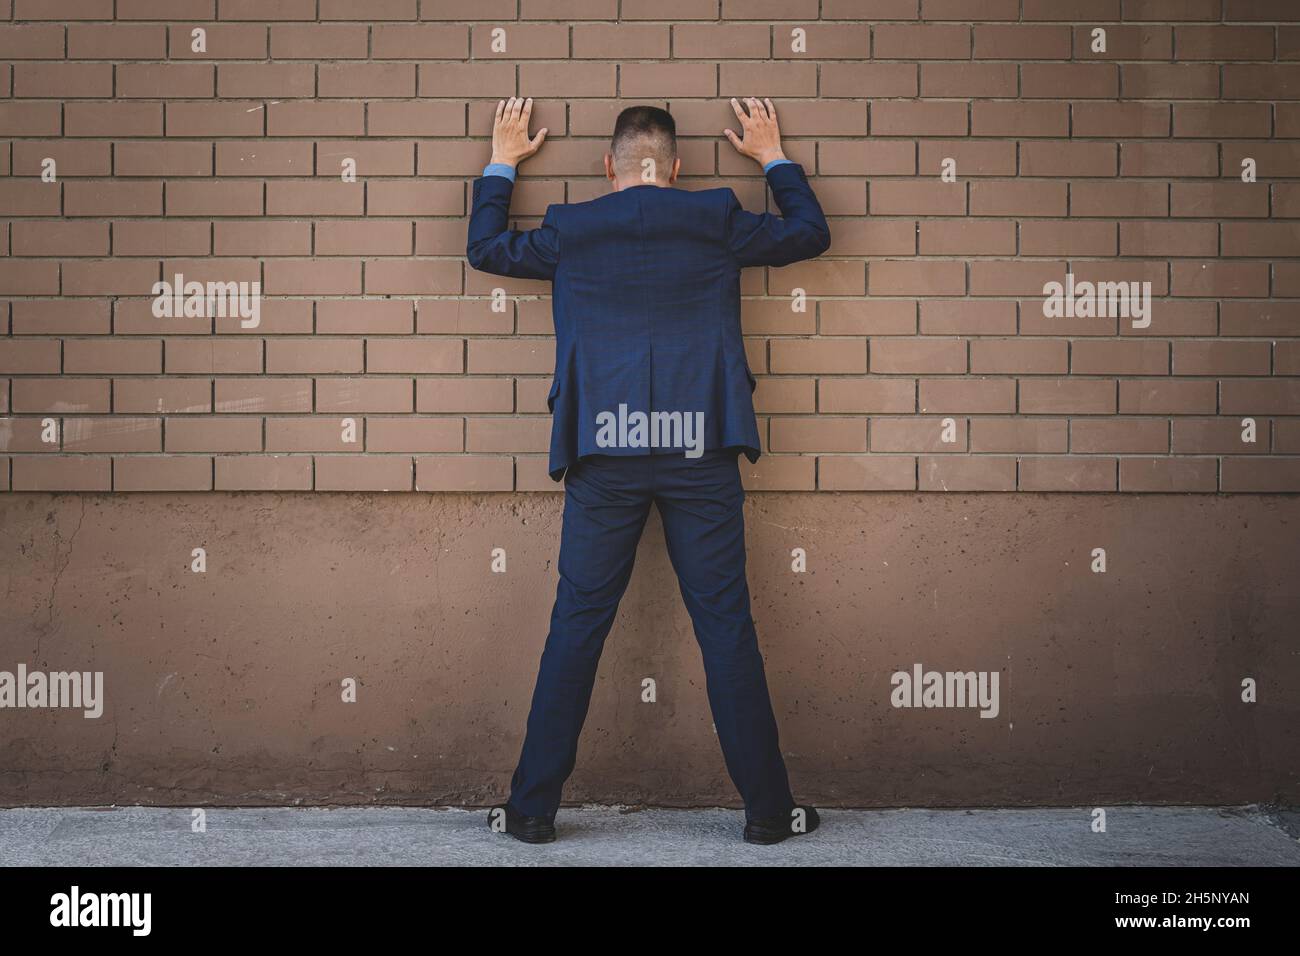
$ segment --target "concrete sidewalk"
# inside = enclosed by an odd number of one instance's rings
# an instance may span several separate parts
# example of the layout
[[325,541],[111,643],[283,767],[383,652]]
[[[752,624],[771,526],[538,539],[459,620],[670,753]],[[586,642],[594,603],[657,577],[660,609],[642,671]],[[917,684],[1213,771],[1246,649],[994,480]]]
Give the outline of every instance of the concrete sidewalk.
[[393,808],[335,808],[208,809],[206,834],[191,832],[191,810],[139,808],[0,809],[0,865],[156,865],[160,866],[369,865],[491,866],[496,865],[965,865],[1096,866],[1119,865],[1300,865],[1299,814],[1255,808],[1108,807],[1106,833],[1090,832],[1091,809],[889,810],[829,810],[816,834],[773,847],[748,846],[740,840],[741,812],[721,809],[684,810],[593,807],[560,811],[557,843],[532,847],[487,830],[484,810]]
[[0,810],[0,865],[91,866],[427,865],[436,866],[638,865],[1063,866],[1299,866],[1300,846],[1295,837],[1296,814],[1278,814],[1255,808],[1166,808],[1121,805],[1107,810],[1105,834],[1091,833],[1089,809],[967,810],[823,810],[822,830],[775,847],[751,847],[740,840],[741,814],[735,810],[634,810],[595,806],[559,811],[559,842],[533,848],[487,830],[485,810],[381,808],[307,809],[208,809],[207,832],[191,832],[188,809],[98,808]]

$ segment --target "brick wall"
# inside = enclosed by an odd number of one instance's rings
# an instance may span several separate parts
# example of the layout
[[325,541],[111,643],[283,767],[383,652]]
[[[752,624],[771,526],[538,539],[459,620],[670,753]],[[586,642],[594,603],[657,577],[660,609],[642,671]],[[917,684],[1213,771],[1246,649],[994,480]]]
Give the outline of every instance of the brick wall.
[[[1297,492],[1300,482],[1300,4],[1291,0],[199,0],[0,0],[0,420],[0,487],[15,490],[555,490],[544,474],[553,347],[546,286],[475,273],[463,259],[469,183],[485,164],[494,103],[512,93],[536,97],[535,124],[552,131],[541,153],[523,166],[512,213],[533,226],[549,204],[602,195],[601,154],[618,109],[642,101],[670,107],[679,124],[685,188],[731,185],[750,210],[769,203],[759,171],[720,138],[732,94],[774,98],[792,157],[806,167],[832,223],[833,247],[821,261],[744,274],[744,325],[766,455],[745,474],[750,489]],[[153,284],[180,273],[190,282],[260,282],[264,298],[255,328],[232,316],[154,316]],[[1045,316],[1044,288],[1045,284],[1150,282],[1151,318]]]

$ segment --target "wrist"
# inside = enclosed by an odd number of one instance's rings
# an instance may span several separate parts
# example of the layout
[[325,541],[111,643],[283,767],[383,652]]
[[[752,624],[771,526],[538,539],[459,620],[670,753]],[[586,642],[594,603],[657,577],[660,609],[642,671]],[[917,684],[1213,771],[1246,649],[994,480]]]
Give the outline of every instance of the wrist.
[[501,164],[511,166],[512,168],[517,167],[518,162],[517,158],[502,157],[494,153],[491,158],[489,164]]
[[759,155],[756,159],[760,166],[765,167],[769,164],[777,160],[787,159],[782,150],[778,149],[777,150],[769,151]]

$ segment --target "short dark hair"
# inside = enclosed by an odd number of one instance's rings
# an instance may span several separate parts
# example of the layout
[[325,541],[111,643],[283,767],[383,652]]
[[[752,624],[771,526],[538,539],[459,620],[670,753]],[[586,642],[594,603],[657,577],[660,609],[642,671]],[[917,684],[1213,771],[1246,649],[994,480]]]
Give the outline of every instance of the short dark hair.
[[616,171],[627,174],[640,171],[642,161],[648,157],[655,161],[660,179],[667,176],[677,155],[676,124],[670,113],[658,107],[641,105],[625,108],[617,117],[611,142],[611,149]]

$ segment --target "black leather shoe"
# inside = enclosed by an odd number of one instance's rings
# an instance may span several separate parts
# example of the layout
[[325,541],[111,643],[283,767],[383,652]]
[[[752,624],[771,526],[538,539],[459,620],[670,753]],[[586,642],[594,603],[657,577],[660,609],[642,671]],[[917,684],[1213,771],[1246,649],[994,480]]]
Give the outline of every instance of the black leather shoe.
[[532,844],[555,842],[556,836],[553,820],[539,816],[526,816],[519,813],[507,803],[492,808],[489,814],[489,826],[495,832],[500,832],[501,826],[499,822],[504,815],[504,831],[524,842]]
[[776,844],[794,836],[810,833],[818,828],[820,820],[817,810],[810,806],[799,805],[795,809],[803,811],[802,827],[795,829],[800,818],[793,813],[788,817],[782,817],[755,819],[746,823],[744,830],[744,841],[750,843],[764,845]]

